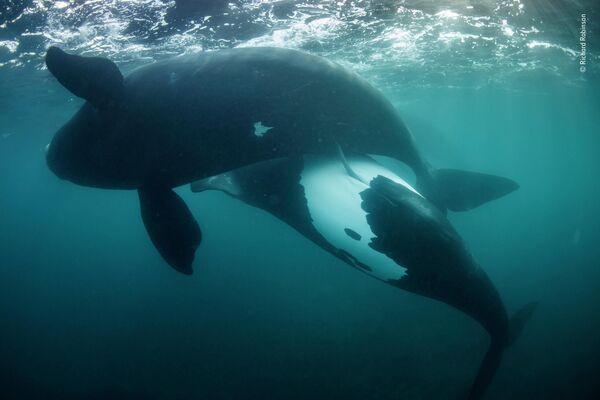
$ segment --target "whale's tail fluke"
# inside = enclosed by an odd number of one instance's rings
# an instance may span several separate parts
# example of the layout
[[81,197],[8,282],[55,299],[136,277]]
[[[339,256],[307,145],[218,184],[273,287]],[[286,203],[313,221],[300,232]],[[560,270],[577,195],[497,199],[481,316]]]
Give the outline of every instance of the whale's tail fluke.
[[485,203],[502,197],[518,189],[519,185],[512,180],[498,176],[454,169],[433,169],[429,171],[428,176],[420,179],[419,186],[419,190],[423,192],[425,196],[433,202],[441,209],[455,211],[466,211],[477,207]]
[[67,53],[55,46],[51,46],[47,51],[45,58],[47,68],[63,86],[75,95],[88,101],[96,107],[101,109],[116,105],[123,95],[124,86],[123,85],[124,79],[116,64],[108,59],[100,57],[85,57]]
[[501,362],[503,352],[506,347],[514,343],[522,331],[525,325],[537,307],[538,302],[531,302],[526,305],[516,312],[509,320],[508,335],[503,338],[492,335],[490,345],[486,354],[480,366],[476,377],[472,385],[468,396],[468,400],[474,400],[481,399],[484,394]]

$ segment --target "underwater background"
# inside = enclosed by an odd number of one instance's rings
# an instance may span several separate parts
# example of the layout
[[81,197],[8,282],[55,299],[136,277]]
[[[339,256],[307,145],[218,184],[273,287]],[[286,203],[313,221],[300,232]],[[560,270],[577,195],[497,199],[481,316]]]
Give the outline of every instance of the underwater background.
[[[434,166],[466,169],[510,177],[522,186],[516,193],[466,213],[450,213],[449,218],[499,290],[510,313],[531,300],[540,304],[518,341],[507,350],[486,399],[594,399],[600,397],[600,111],[598,5],[593,0],[429,1],[293,1],[31,0],[0,1],[0,387],[2,399],[453,399],[465,394],[487,349],[488,335],[470,318],[446,305],[396,289],[355,271],[272,217],[219,193],[192,194],[186,186],[178,190],[203,228],[203,239],[194,263],[194,276],[183,276],[167,266],[152,246],[143,226],[136,192],[87,189],[56,178],[45,165],[44,148],[55,132],[83,103],[60,86],[43,65],[44,50],[51,44],[82,55],[101,55],[113,59],[123,71],[171,56],[239,46],[281,46],[301,49],[339,62],[371,81],[391,100],[413,134],[425,158]],[[586,61],[582,65],[582,18],[585,22]]]

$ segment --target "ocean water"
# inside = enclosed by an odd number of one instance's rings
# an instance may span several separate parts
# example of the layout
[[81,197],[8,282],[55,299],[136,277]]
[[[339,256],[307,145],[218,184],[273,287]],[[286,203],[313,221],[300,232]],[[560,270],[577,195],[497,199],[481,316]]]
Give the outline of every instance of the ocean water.
[[[173,2],[156,0],[78,1],[11,0],[0,2],[0,385],[3,399],[457,399],[467,392],[488,345],[488,335],[470,318],[444,304],[405,292],[356,272],[268,214],[219,193],[191,193],[186,186],[177,189],[201,224],[204,236],[197,253],[192,277],[176,273],[162,260],[146,235],[135,191],[103,190],[81,187],[55,177],[45,164],[44,149],[55,133],[82,104],[52,77],[43,64],[44,49],[53,44],[78,54],[110,57],[125,71],[171,56],[239,46],[270,45],[297,48],[332,59],[363,75],[394,103],[427,160],[437,167],[461,168],[509,177],[522,185],[517,192],[468,212],[448,214],[451,221],[497,287],[510,313],[532,300],[540,304],[518,341],[506,350],[500,367],[486,395],[487,399],[596,399],[600,394],[600,180],[599,10],[593,1],[291,1]],[[582,13],[586,21],[586,62],[581,62]]]

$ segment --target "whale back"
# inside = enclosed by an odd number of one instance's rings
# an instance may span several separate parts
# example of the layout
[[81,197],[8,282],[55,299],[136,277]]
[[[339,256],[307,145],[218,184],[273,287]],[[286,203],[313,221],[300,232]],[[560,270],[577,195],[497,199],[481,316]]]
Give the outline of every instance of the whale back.
[[337,142],[347,151],[389,155],[403,160],[413,167],[419,163],[412,137],[387,99],[364,79],[339,65],[323,58],[295,50],[272,48],[240,48],[173,58],[137,68],[124,78],[114,63],[105,58],[73,56],[53,47],[48,50],[46,61],[49,69],[61,84],[77,96],[87,101],[78,114],[61,129],[49,147],[50,168],[60,176],[85,186],[134,189],[159,181],[160,186],[174,187],[261,161],[310,153],[331,154]]

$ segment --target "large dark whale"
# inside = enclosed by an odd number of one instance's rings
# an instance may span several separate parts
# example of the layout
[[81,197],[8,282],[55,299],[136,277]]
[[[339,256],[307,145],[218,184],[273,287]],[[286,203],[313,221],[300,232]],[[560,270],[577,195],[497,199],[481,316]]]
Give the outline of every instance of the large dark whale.
[[285,222],[318,245],[348,264],[376,278],[399,288],[443,302],[465,313],[477,321],[490,334],[490,345],[470,390],[469,399],[481,398],[499,365],[504,348],[513,342],[535,308],[535,303],[528,304],[509,319],[501,298],[487,275],[467,249],[463,241],[442,212],[403,178],[367,156],[355,156],[347,159],[324,156],[306,155],[301,157],[279,159],[263,162],[193,183],[191,191],[220,190],[253,206],[264,210]]
[[382,154],[403,161],[413,169],[418,179],[418,187],[442,209],[466,210],[516,189],[517,185],[508,179],[455,170],[433,170],[421,157],[408,130],[389,101],[366,81],[338,65],[325,59],[298,51],[276,48],[243,48],[211,52],[161,61],[136,69],[124,78],[115,64],[106,58],[71,55],[51,46],[46,53],[46,66],[63,86],[87,102],[56,134],[47,149],[47,163],[54,174],[78,184],[101,188],[138,190],[143,221],[154,244],[169,264],[181,272],[190,273],[195,251],[201,240],[201,231],[184,202],[172,191],[174,187],[260,161],[303,153],[334,153],[338,144],[345,152]]

